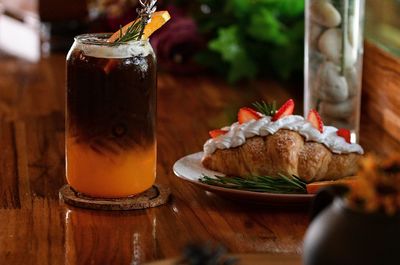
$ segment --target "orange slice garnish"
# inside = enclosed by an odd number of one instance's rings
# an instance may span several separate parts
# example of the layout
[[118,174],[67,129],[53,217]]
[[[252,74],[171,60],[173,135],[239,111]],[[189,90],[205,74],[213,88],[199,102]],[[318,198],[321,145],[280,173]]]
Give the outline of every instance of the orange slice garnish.
[[356,176],[350,176],[352,177],[348,177],[341,179],[335,180],[319,181],[310,183],[306,185],[306,189],[308,194],[315,194],[323,188],[330,187],[328,186],[342,185],[346,186],[351,189],[355,189],[360,186],[360,179]]
[[[142,39],[148,39],[150,36],[152,34],[161,27],[170,19],[170,15],[168,11],[158,11],[152,14],[151,20],[145,27],[143,32]],[[127,24],[120,30],[117,31],[106,41],[111,43],[116,41],[120,36],[121,32],[119,31],[123,30],[122,31],[123,36],[127,31],[130,26],[134,23],[137,22],[138,19],[135,20]]]

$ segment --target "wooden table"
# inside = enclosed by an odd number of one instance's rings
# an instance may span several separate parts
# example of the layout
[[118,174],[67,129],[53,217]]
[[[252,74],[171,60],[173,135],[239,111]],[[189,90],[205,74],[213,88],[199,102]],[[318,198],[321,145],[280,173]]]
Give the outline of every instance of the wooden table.
[[[301,103],[302,84],[283,86],[271,81],[257,82],[246,86],[230,87],[220,80],[203,77],[175,77],[165,74],[159,75],[158,122],[158,175],[157,182],[169,186],[172,192],[172,199],[168,204],[157,208],[126,212],[110,212],[79,209],[62,204],[58,198],[58,190],[65,183],[64,156],[64,55],[52,55],[34,64],[0,54],[0,259],[2,264],[135,264],[178,256],[187,242],[206,241],[221,243],[233,253],[272,253],[280,255],[300,255],[302,250],[302,239],[308,224],[307,209],[273,208],[229,201],[192,186],[175,177],[172,171],[172,164],[182,156],[201,150],[209,130],[226,124],[234,118],[238,108],[260,99],[268,101],[275,99],[280,103],[290,97],[298,98]],[[400,145],[363,115],[362,142],[366,149],[386,153],[399,149]],[[301,113],[302,109],[299,105],[296,112]]]

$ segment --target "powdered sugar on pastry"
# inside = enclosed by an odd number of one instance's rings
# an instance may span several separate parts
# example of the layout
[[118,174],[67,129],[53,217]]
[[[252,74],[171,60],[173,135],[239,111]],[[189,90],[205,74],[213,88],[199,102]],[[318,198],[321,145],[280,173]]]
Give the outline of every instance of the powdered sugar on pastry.
[[302,116],[294,115],[290,115],[273,122],[270,116],[264,116],[258,120],[252,120],[246,123],[240,124],[236,122],[229,127],[228,126],[221,129],[229,131],[225,134],[209,140],[204,144],[204,151],[206,155],[214,153],[218,149],[224,149],[237,147],[243,145],[246,141],[246,139],[255,136],[265,136],[276,133],[279,129],[286,129],[298,132],[298,133],[304,137],[306,141],[311,141],[323,144],[334,153],[340,154],[353,153],[363,154],[364,152],[360,145],[347,143],[344,138],[337,135],[336,133],[338,129],[331,126],[324,126],[323,134],[314,128],[312,124],[306,120]]

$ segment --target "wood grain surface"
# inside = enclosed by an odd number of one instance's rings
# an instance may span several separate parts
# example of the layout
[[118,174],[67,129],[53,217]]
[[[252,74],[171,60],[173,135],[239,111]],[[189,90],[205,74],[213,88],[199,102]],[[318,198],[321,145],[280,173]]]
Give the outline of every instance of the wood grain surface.
[[[124,212],[110,212],[79,209],[59,203],[58,190],[65,184],[64,135],[64,109],[65,55],[52,55],[34,64],[0,54],[0,260],[2,264],[136,264],[178,256],[188,242],[213,242],[222,244],[232,253],[273,253],[277,255],[300,255],[302,250],[302,239],[308,224],[307,209],[291,209],[252,205],[226,200],[192,186],[176,178],[172,171],[172,164],[183,156],[201,150],[209,130],[228,124],[235,119],[238,108],[257,100],[276,100],[281,103],[291,96],[298,100],[297,113],[301,110],[302,84],[283,85],[272,81],[257,82],[244,86],[231,87],[220,80],[202,76],[182,77],[163,74],[159,75],[158,96],[158,150],[157,183],[169,186],[172,192],[172,199],[167,205],[152,209]],[[363,114],[361,133],[361,142],[367,149],[386,154],[399,149],[400,144]]]
[[[267,254],[239,254],[230,256],[228,257],[233,258],[237,261],[236,265],[300,265],[301,261],[300,257],[296,256],[285,255]],[[173,265],[178,263],[180,259],[167,259],[169,260],[158,261],[146,264],[149,265]]]
[[378,47],[377,45],[370,42],[365,42],[365,48],[364,65],[363,96],[366,104],[364,105],[365,109],[374,121],[380,123],[384,129],[396,139],[400,142],[400,58]]

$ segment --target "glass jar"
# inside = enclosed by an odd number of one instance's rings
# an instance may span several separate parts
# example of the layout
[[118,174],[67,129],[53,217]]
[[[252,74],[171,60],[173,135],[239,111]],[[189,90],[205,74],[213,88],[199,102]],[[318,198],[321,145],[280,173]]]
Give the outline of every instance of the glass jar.
[[330,125],[340,128],[345,128],[351,130],[351,142],[357,142],[358,138],[360,115],[361,88],[363,45],[364,0],[306,0],[305,17],[305,67],[304,110],[306,115],[312,109],[316,109],[321,116],[325,125]]
[[156,159],[156,58],[150,43],[146,40],[113,45],[106,42],[110,34],[86,34],[77,36],[67,56],[66,107],[66,175],[68,184],[75,190],[88,196],[109,198],[122,197],[138,194],[151,187],[155,181]]

